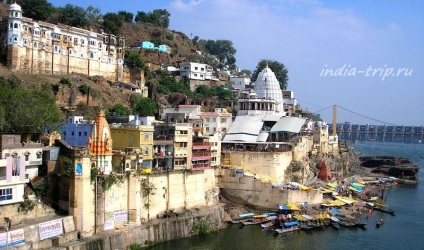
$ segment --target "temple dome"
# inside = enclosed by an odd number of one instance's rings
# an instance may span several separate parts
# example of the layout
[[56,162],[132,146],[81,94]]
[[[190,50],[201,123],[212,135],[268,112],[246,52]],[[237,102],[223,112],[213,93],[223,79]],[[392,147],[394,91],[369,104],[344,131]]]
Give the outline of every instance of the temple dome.
[[254,86],[254,91],[258,94],[258,98],[271,99],[275,100],[277,103],[277,107],[276,111],[283,112],[283,100],[282,91],[280,87],[280,84],[277,79],[273,71],[267,66],[258,74],[258,76]]
[[22,10],[21,6],[15,3],[14,3],[10,5],[10,9],[8,10],[13,11],[22,11]]

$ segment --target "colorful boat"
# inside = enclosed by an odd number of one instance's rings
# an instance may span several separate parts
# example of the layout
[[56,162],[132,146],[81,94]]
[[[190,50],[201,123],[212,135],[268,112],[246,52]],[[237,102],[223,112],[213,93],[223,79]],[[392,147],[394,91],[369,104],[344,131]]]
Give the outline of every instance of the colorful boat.
[[276,232],[280,234],[283,233],[296,231],[302,229],[299,227],[299,223],[296,221],[291,221],[293,222],[288,222],[284,223],[282,228],[275,229]]

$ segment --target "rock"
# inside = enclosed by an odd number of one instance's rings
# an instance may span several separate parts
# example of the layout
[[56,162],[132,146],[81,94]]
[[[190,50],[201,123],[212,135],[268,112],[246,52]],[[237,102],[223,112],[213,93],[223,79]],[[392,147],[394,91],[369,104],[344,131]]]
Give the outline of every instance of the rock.
[[389,156],[376,156],[372,157],[360,157],[361,166],[367,168],[372,168],[371,173],[381,173],[390,176],[412,180],[416,180],[419,168],[419,167],[410,160],[406,158]]

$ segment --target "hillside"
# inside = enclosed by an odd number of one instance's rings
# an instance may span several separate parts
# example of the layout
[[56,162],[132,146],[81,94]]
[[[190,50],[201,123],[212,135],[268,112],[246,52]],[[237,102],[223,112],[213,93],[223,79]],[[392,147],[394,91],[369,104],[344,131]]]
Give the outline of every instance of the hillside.
[[[111,86],[113,82],[108,81],[101,76],[88,76],[80,74],[72,74],[68,76],[34,75],[24,74],[8,70],[3,61],[0,66],[0,77],[8,78],[13,74],[21,80],[23,86],[34,89],[38,89],[44,83],[50,83],[56,95],[56,103],[63,111],[72,113],[77,115],[94,116],[99,108],[105,109],[118,103],[128,107],[130,106],[130,96],[135,93],[125,89],[119,89]],[[146,64],[150,66],[151,72],[161,66],[173,66],[177,67],[180,61],[200,59],[199,55],[192,51],[191,40],[183,33],[155,27],[151,27],[137,23],[124,23],[121,33],[126,39],[126,47],[132,47],[136,46],[143,41],[151,41],[157,44],[167,44],[171,49],[171,53],[159,53],[156,51],[142,51],[141,54]],[[168,100],[177,100],[181,103],[181,97],[175,94],[171,96],[155,96],[154,99],[159,101],[159,106],[168,105]],[[0,2],[0,16],[7,16],[9,5]],[[90,96],[84,95],[77,89],[84,84],[90,87]],[[60,83],[62,78],[69,78],[69,84]],[[99,28],[93,25],[92,31],[99,31]]]

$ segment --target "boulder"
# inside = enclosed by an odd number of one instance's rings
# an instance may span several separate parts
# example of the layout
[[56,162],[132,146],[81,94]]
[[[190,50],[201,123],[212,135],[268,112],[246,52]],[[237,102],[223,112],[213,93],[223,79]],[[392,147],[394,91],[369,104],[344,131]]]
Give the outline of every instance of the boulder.
[[371,173],[380,173],[398,178],[408,179],[415,180],[419,177],[417,177],[419,167],[410,160],[406,158],[401,157],[385,156],[375,156],[371,157],[360,157],[361,166],[367,168],[372,168]]

